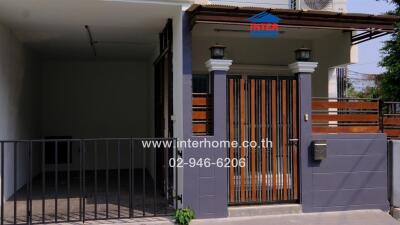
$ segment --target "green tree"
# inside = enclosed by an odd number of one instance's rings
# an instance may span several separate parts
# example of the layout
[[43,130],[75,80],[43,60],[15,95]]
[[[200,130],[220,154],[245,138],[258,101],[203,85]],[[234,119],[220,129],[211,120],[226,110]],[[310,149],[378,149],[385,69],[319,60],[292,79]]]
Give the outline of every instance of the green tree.
[[380,97],[379,88],[374,86],[368,86],[370,87],[366,87],[362,90],[358,91],[353,88],[355,87],[352,87],[348,88],[347,92],[347,96],[353,98],[364,98],[375,99]]
[[[380,84],[380,88],[383,100],[400,101],[400,34],[399,32],[400,24],[399,21],[396,25],[396,29],[388,41],[386,41],[384,46],[381,50],[383,57],[380,63],[382,67],[386,68],[386,71]],[[400,16],[400,0],[394,0],[390,1],[386,0],[384,1],[391,2],[395,5],[395,9],[387,13],[393,15]]]

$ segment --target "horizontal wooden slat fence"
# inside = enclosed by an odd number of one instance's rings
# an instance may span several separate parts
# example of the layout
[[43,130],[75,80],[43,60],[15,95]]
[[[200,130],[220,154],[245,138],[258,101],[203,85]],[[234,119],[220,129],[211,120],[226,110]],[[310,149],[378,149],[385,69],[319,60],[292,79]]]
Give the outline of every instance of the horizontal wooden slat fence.
[[211,94],[194,93],[192,97],[192,131],[194,135],[208,135],[212,134],[213,126],[212,99],[213,101]]
[[313,133],[373,133],[380,132],[380,105],[378,100],[372,99],[354,99],[344,98],[340,99],[322,98],[314,98],[312,104],[312,111]]
[[335,98],[313,98],[312,105],[312,110],[313,133],[378,133],[382,132],[387,134],[388,137],[393,138],[400,138],[400,102],[383,102],[376,99]]

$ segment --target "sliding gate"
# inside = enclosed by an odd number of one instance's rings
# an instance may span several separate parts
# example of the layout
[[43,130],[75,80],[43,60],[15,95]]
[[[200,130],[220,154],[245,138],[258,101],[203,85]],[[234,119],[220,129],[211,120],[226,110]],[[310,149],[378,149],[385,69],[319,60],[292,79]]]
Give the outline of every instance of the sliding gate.
[[229,167],[229,205],[246,204],[254,204],[288,202],[296,202],[298,198],[298,149],[297,145],[298,131],[297,81],[292,78],[251,77],[231,76],[228,81],[229,140],[239,142],[238,148],[230,147],[228,154],[231,159],[245,159],[245,166]]

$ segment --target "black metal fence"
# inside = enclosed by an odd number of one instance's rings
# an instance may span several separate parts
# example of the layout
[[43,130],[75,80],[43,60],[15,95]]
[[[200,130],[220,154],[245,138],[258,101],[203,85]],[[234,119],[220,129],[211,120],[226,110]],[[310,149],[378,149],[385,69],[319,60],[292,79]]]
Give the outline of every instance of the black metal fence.
[[[168,167],[168,160],[176,155],[176,139],[116,138],[106,139],[54,139],[32,140],[8,140],[0,141],[1,167],[1,224],[24,224],[68,222],[92,220],[132,218],[138,217],[171,215],[177,205],[177,169]],[[144,146],[145,142],[152,146]],[[153,144],[162,143],[159,146]]]
[[383,132],[385,132],[389,138],[398,139],[400,138],[400,102],[384,102],[382,105],[382,110],[381,114],[382,118],[382,126]]
[[400,113],[400,102],[391,102],[387,101],[389,102],[384,102],[383,106],[383,110],[385,114],[390,114],[399,115]]

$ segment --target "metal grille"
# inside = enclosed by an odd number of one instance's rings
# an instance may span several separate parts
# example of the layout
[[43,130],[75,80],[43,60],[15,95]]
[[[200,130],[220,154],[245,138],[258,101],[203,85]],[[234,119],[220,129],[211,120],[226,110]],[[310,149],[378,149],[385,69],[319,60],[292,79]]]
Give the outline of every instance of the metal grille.
[[383,132],[387,134],[388,137],[395,139],[399,139],[400,137],[400,102],[384,102],[380,105],[382,106],[381,110],[382,112],[380,113],[382,117],[381,121],[383,130]]
[[229,201],[230,205],[239,204],[272,203],[283,202],[293,202],[298,200],[298,173],[297,126],[297,81],[291,78],[265,78],[255,77],[243,78],[238,76],[228,78],[229,118],[229,135],[230,141],[237,141],[240,145],[246,141],[255,141],[258,147],[247,147],[229,148],[230,159],[245,159],[245,167],[229,167]]
[[330,5],[332,5],[332,0],[304,0],[305,5],[310,8],[316,10],[322,10],[329,6]]
[[336,68],[337,80],[337,92],[338,98],[344,98],[348,97],[347,95],[348,85],[347,70],[348,69],[344,67],[342,68]]
[[[177,204],[177,191],[174,184],[169,182],[168,176],[176,176],[178,171],[174,168],[174,174],[161,175],[157,173],[156,157],[164,155],[164,151],[172,152],[175,158],[175,139],[160,139],[112,138],[110,139],[89,139],[15,140],[0,141],[1,167],[1,224],[33,224],[66,222],[109,219],[116,219],[153,216],[171,215],[174,211]],[[144,147],[142,141],[165,141],[171,143],[171,147],[163,148]],[[55,158],[51,161],[47,159],[50,154]],[[163,165],[168,165],[166,157]]]
[[297,0],[291,0],[290,3],[290,9],[296,10],[297,8]]

